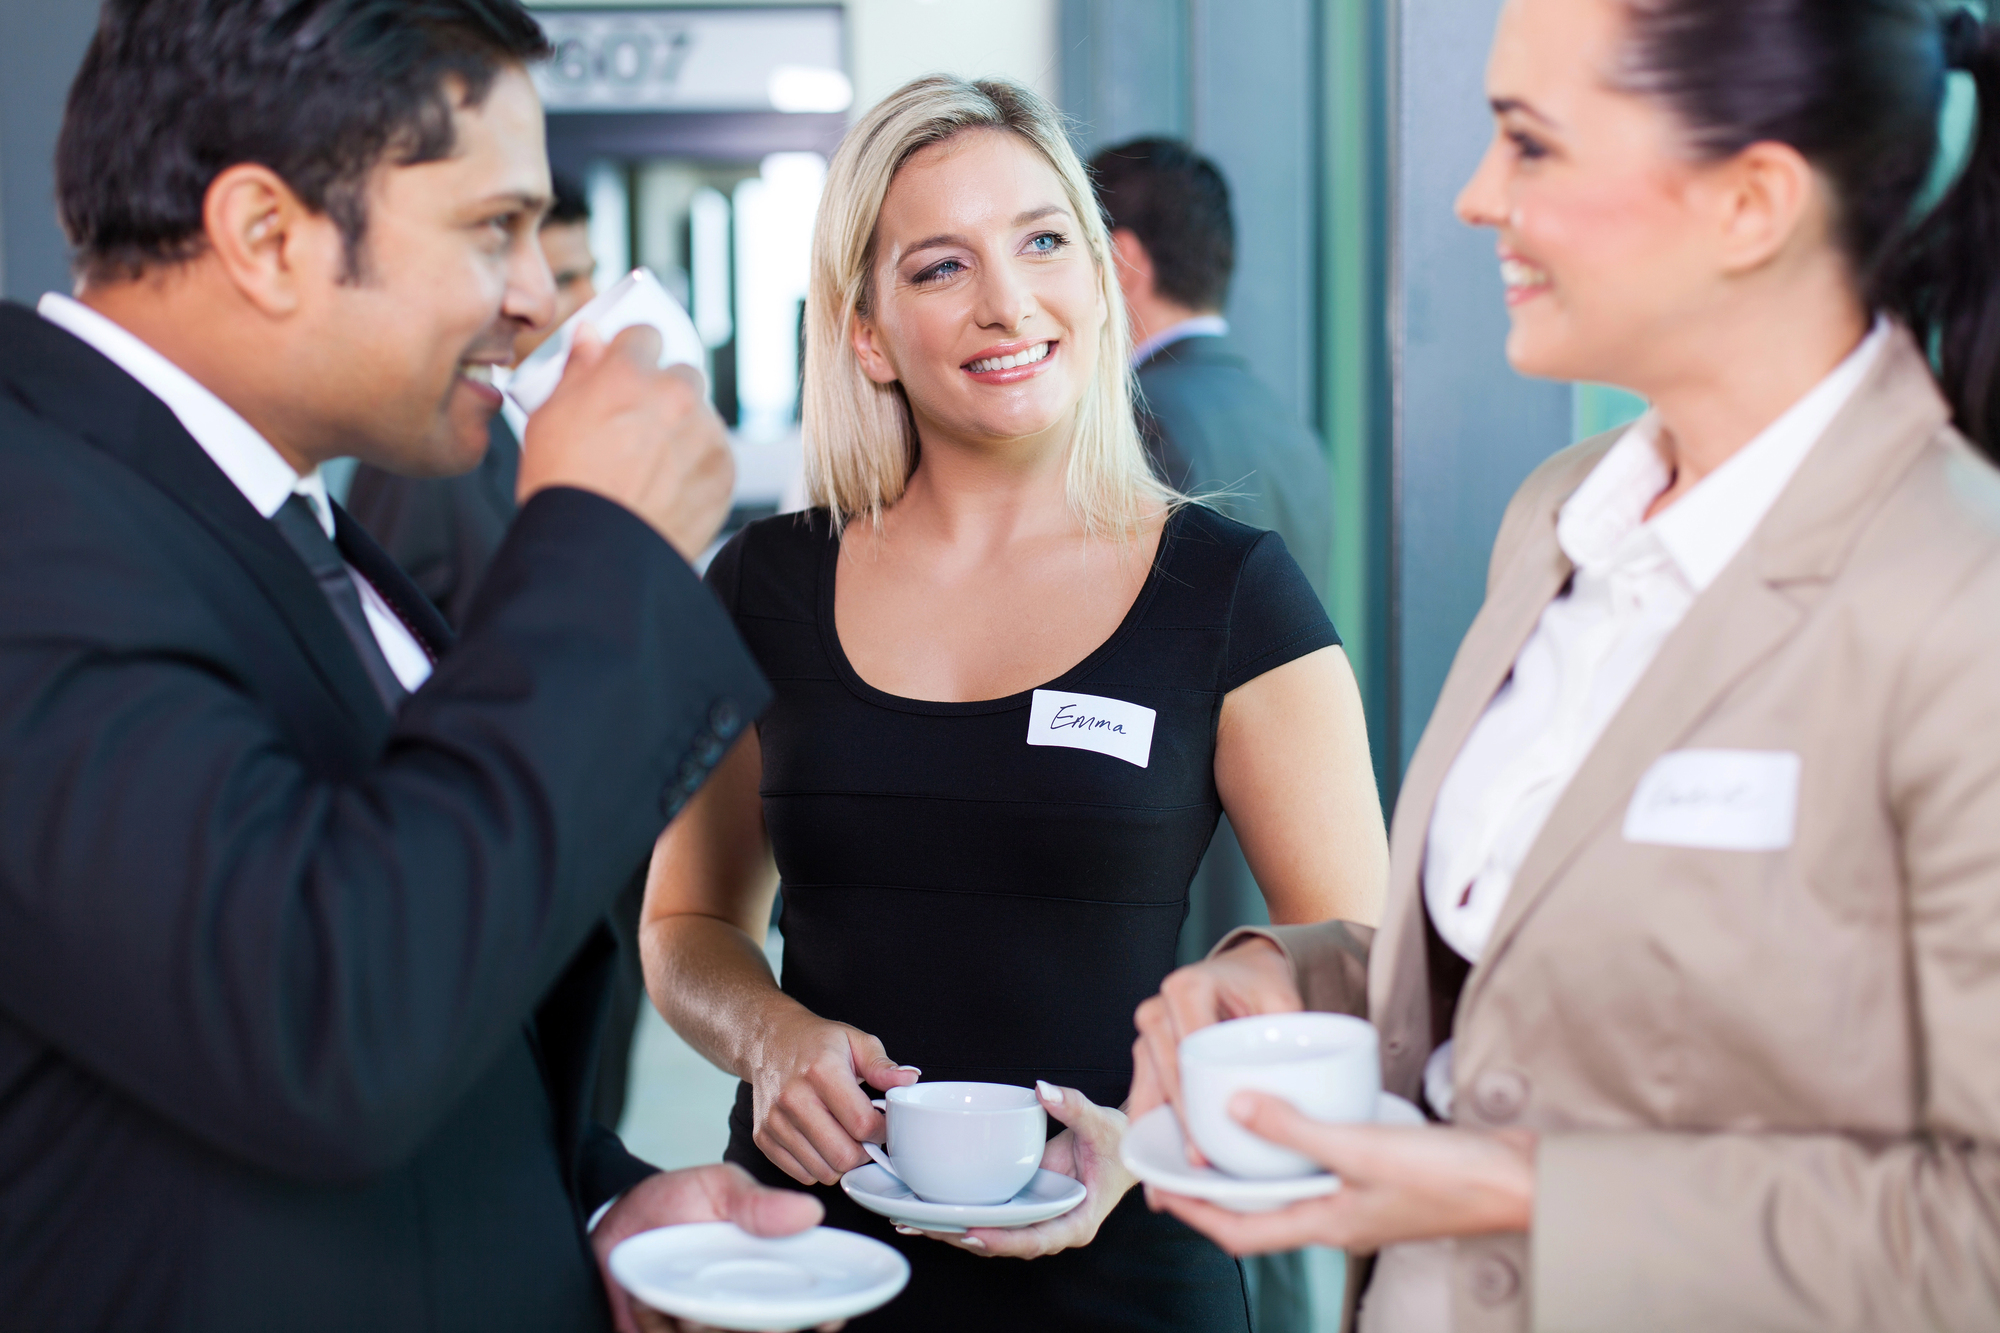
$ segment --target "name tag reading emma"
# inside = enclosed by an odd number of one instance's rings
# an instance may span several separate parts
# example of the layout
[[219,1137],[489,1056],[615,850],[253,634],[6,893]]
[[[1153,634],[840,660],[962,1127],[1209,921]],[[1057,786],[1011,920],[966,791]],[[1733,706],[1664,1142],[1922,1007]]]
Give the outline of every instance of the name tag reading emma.
[[1143,768],[1148,767],[1156,714],[1155,710],[1121,700],[1090,695],[1036,689],[1033,695],[1027,737],[1029,745],[1066,747],[1100,752]]
[[1782,850],[1793,845],[1802,761],[1794,751],[1684,750],[1662,755],[1642,777],[1624,821],[1623,836],[1632,843],[1747,852]]

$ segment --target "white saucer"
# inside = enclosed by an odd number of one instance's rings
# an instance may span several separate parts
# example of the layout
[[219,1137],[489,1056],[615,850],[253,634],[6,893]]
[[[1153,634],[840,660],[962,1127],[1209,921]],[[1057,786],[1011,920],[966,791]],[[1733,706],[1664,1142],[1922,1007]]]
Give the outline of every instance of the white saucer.
[[881,1166],[872,1163],[847,1172],[841,1179],[841,1189],[861,1207],[904,1225],[937,1232],[960,1232],[973,1227],[1012,1228],[1034,1224],[1066,1213],[1083,1201],[1087,1192],[1082,1183],[1069,1176],[1039,1168],[1027,1186],[1006,1203],[982,1206],[935,1203],[919,1198],[902,1181]]
[[731,1223],[715,1222],[670,1226],[635,1234],[615,1246],[608,1263],[617,1281],[643,1303],[666,1314],[722,1329],[770,1333],[801,1329],[862,1314],[883,1305],[901,1291],[910,1277],[909,1263],[891,1247],[859,1234],[823,1226],[778,1240],[753,1237]]
[[[1121,1160],[1141,1181],[1173,1194],[1207,1200],[1231,1211],[1246,1213],[1270,1211],[1297,1202],[1338,1192],[1340,1178],[1324,1171],[1305,1176],[1268,1180],[1238,1178],[1209,1167],[1195,1168],[1188,1163],[1182,1129],[1170,1106],[1159,1106],[1128,1127],[1120,1149]],[[1384,1092],[1378,1103],[1376,1123],[1396,1125],[1421,1125],[1428,1122],[1411,1102]]]

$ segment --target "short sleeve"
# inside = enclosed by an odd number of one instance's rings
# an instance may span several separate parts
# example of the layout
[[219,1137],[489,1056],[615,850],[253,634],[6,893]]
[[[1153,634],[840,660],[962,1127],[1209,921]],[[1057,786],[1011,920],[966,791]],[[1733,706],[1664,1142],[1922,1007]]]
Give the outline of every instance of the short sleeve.
[[1265,532],[1254,542],[1240,566],[1229,617],[1229,634],[1222,687],[1225,693],[1295,659],[1342,642],[1316,593],[1276,532]]
[[733,619],[738,615],[743,553],[749,534],[747,526],[732,536],[712,558],[703,576],[704,581],[720,600]]

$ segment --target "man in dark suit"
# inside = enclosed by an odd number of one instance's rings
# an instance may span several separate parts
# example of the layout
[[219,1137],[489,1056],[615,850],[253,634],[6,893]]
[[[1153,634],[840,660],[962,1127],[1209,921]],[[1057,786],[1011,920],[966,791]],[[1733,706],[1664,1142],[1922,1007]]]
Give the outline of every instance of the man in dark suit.
[[1313,585],[1324,598],[1330,557],[1331,491],[1324,450],[1316,434],[1280,403],[1232,346],[1223,314],[1234,264],[1234,231],[1227,183],[1215,165],[1178,140],[1141,139],[1101,151],[1091,163],[1101,201],[1107,213],[1135,347],[1134,364],[1143,399],[1142,430],[1157,468],[1167,481],[1190,492],[1220,492],[1215,505],[1247,525],[1278,531]]
[[535,229],[549,190],[540,108],[522,63],[545,53],[538,27],[513,0],[109,0],[70,97],[58,153],[58,200],[79,261],[78,297],[0,308],[0,1325],[10,1330],[371,1331],[632,1329],[635,1314],[600,1269],[615,1241],[654,1224],[721,1217],[776,1235],[817,1221],[815,1201],[759,1189],[732,1167],[657,1174],[584,1114],[610,949],[602,916],[627,871],[757,713],[768,694],[723,612],[687,566],[723,520],[732,478],[724,433],[687,371],[659,371],[649,331],[580,348],[522,463],[523,509],[458,637],[325,493],[317,465],[343,455],[414,473],[463,470],[483,447],[496,396],[482,378],[554,304]]
[[[509,400],[490,419],[487,450],[475,468],[458,476],[406,476],[367,463],[356,468],[345,504],[348,513],[398,564],[455,629],[463,625],[480,584],[518,510],[516,491],[526,416]],[[645,994],[637,940],[647,860],[643,856],[606,916],[616,945],[596,1074],[589,1104],[594,1119],[614,1128],[622,1118],[629,1078],[632,1041]],[[515,338],[512,357],[516,365],[595,295],[587,199],[574,181],[555,177],[552,202],[541,222],[537,238],[553,278],[556,308],[546,323],[522,329]]]

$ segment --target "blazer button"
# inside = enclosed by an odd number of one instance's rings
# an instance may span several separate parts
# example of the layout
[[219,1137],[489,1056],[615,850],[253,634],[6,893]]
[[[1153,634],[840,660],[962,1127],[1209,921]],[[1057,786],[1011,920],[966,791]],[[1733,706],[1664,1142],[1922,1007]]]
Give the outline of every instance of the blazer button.
[[1485,1255],[1474,1264],[1470,1276],[1470,1291],[1478,1303],[1488,1306],[1498,1306],[1514,1298],[1519,1290],[1520,1282],[1519,1274],[1512,1263],[1499,1255]]
[[691,755],[683,759],[679,769],[680,785],[690,794],[699,787],[706,777],[710,768],[697,757]]
[[733,738],[741,729],[742,723],[738,710],[732,702],[723,698],[714,703],[709,712],[709,726],[717,736],[726,741]]
[[1473,1084],[1473,1105],[1482,1118],[1489,1122],[1504,1124],[1514,1121],[1526,1107],[1530,1086],[1524,1076],[1510,1069],[1497,1069],[1482,1073]]
[[725,745],[719,736],[711,732],[698,737],[693,753],[705,764],[711,767],[718,763],[725,752]]

